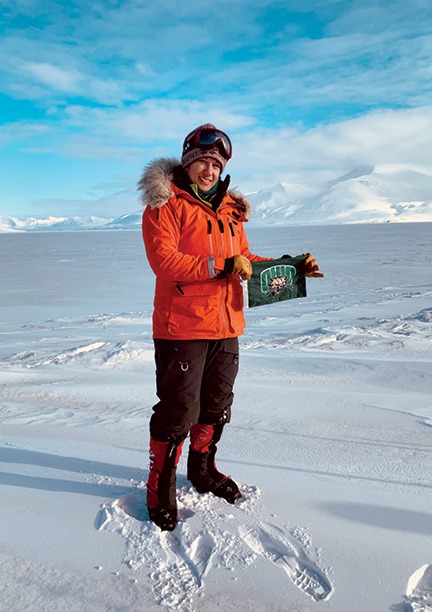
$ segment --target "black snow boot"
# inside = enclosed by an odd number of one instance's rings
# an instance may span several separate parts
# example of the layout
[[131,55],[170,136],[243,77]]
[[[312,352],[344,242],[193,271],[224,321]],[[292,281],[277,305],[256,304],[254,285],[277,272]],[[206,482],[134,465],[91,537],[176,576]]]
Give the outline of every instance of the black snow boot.
[[191,440],[188,457],[187,472],[187,477],[199,493],[205,493],[210,492],[219,497],[224,498],[228,503],[233,503],[242,496],[237,485],[230,477],[225,475],[218,471],[215,462],[215,457],[217,449],[217,443],[221,438],[224,422],[213,425],[199,424],[192,426],[190,433]]
[[161,441],[150,438],[150,468],[147,486],[147,504],[150,520],[158,526],[164,531],[171,531],[176,527],[177,523],[176,484],[176,469],[181,453],[183,441]]

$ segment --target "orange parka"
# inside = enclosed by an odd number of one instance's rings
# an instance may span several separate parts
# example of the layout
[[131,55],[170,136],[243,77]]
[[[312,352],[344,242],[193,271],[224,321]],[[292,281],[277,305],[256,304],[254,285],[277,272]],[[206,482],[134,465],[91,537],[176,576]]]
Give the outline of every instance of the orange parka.
[[179,161],[170,157],[153,161],[146,169],[139,184],[145,209],[143,215],[142,230],[147,257],[156,278],[153,319],[153,338],[180,340],[219,339],[237,337],[243,333],[245,325],[243,310],[243,288],[239,275],[231,274],[223,278],[216,278],[217,273],[223,270],[226,258],[239,254],[243,255],[253,262],[270,259],[251,254],[243,225],[248,219],[252,208],[246,198],[234,190],[227,192],[216,212],[185,191],[178,188],[173,182],[173,172]]

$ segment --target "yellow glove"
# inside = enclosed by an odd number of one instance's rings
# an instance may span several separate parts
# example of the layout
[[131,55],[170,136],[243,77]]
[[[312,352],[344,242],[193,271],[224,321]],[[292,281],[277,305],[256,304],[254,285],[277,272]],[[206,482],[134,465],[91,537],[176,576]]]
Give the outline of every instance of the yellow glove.
[[245,257],[241,255],[235,255],[233,258],[233,268],[232,273],[240,275],[243,280],[249,280],[252,275],[252,266],[249,260]]
[[315,278],[324,277],[324,274],[318,272],[319,268],[318,264],[314,257],[310,253],[303,254],[301,255],[306,255],[306,259],[299,264],[298,269],[300,274],[306,277],[313,277]]

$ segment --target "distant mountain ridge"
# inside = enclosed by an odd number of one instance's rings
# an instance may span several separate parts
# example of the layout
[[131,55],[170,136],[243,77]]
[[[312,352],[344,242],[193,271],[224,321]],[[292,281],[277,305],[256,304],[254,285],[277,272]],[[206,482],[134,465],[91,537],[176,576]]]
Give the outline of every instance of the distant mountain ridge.
[[366,223],[396,221],[401,222],[432,221],[432,176],[412,169],[387,166],[377,167],[363,166],[327,183],[319,193],[304,197],[292,198],[289,185],[282,183],[248,196],[254,208],[254,222],[270,224],[305,224]]
[[104,218],[100,218],[93,216],[85,218],[81,218],[76,216],[70,217],[63,217],[51,216],[44,218],[39,218],[31,217],[24,219],[20,219],[15,217],[8,216],[4,217],[0,217],[0,232],[38,231],[82,230],[85,229],[94,229],[106,226],[112,220]]
[[[327,183],[320,192],[314,193],[305,186],[284,182],[247,195],[253,207],[252,225],[297,225],[318,224],[400,222],[432,222],[432,176],[416,169],[388,165],[379,167],[361,166]],[[90,229],[136,229],[140,227],[142,210],[138,210],[114,219],[67,217],[50,217],[43,219],[30,218],[23,220],[13,217],[0,217],[0,232],[77,230]]]

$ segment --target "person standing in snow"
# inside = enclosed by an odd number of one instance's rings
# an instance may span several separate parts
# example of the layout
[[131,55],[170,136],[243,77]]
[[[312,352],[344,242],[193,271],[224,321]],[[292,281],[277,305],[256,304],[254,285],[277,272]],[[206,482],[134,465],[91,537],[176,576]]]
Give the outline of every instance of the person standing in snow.
[[[251,212],[251,205],[241,193],[229,189],[230,176],[220,179],[226,164],[232,156],[232,145],[228,135],[209,123],[190,131],[184,140],[181,161],[171,158],[154,159],[146,168],[139,184],[144,206],[142,229],[147,258],[156,277],[153,319],[153,335],[155,350],[157,403],[150,421],[150,467],[147,485],[147,503],[150,519],[163,530],[173,530],[177,523],[176,486],[176,470],[186,436],[190,436],[186,476],[199,493],[210,492],[232,504],[241,497],[237,483],[216,468],[215,457],[224,426],[230,422],[234,383],[238,372],[239,336],[244,332],[243,295],[241,279],[248,280],[252,273],[251,263],[270,259],[250,253],[244,226]],[[308,256],[305,269],[306,275],[318,275],[318,266],[313,256]]]

